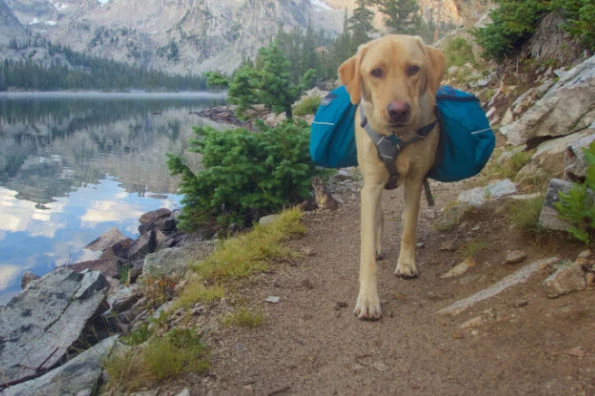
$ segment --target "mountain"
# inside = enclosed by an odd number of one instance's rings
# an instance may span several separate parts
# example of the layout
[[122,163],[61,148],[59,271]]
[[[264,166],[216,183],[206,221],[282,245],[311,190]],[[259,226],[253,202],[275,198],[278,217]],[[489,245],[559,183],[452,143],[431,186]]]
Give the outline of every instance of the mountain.
[[27,38],[27,33],[25,28],[20,23],[11,10],[3,0],[0,0],[0,46],[9,47],[11,40],[21,43],[25,42]]
[[[244,58],[252,58],[260,47],[265,46],[276,33],[281,22],[287,30],[297,27],[305,29],[310,21],[315,29],[324,29],[331,37],[341,31],[346,10],[352,12],[356,0],[0,0],[0,12],[4,15],[6,9],[17,18],[21,26],[14,25],[14,31],[28,29],[55,44],[66,45],[79,52],[176,73],[199,73],[210,70],[233,71]],[[484,3],[486,0],[420,0],[420,5],[426,18],[433,18],[445,26],[454,26],[462,23],[457,2],[465,5],[473,2]],[[6,30],[11,32],[13,28],[2,25],[0,33],[6,42]],[[382,20],[378,17],[376,22],[379,27]]]

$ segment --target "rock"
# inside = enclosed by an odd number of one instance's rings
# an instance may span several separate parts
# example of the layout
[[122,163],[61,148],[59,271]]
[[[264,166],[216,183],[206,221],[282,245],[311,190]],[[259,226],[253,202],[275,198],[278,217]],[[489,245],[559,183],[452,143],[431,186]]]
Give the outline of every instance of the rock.
[[[589,143],[595,140],[595,129],[589,129],[583,132],[579,132],[566,136],[549,140],[537,146],[536,151],[532,157],[532,163],[536,164],[548,174],[558,176],[562,176],[565,172],[565,168],[570,166],[576,169],[570,173],[582,173],[583,179],[585,174],[587,165],[581,147],[588,147]],[[569,157],[569,149],[576,160],[573,164],[564,165]],[[579,152],[580,157],[574,153]]]
[[454,267],[445,274],[442,275],[441,278],[449,278],[461,275],[465,273],[471,268],[475,266],[476,264],[475,260],[471,257],[469,257],[465,259],[465,260]]
[[462,324],[461,324],[460,328],[463,329],[470,329],[474,328],[479,327],[485,324],[485,320],[482,315],[479,315],[475,317],[470,319]]
[[437,314],[444,315],[457,315],[478,303],[494,296],[511,287],[525,282],[533,275],[539,271],[560,261],[558,257],[552,257],[536,261],[523,267],[514,273],[497,282],[491,286],[476,293],[466,298],[459,300],[447,307],[440,310]]
[[459,225],[464,218],[470,214],[473,210],[473,206],[466,203],[460,203],[448,209],[445,213],[434,226],[438,230],[444,232],[448,231]]
[[128,238],[121,233],[118,228],[114,227],[84,247],[87,249],[94,251],[103,251],[116,244]]
[[119,313],[125,311],[129,309],[140,299],[142,295],[136,288],[130,287],[125,287],[117,290],[116,293],[108,297],[108,302],[114,311]]
[[449,240],[442,242],[439,249],[441,251],[454,251],[456,250],[456,246],[455,245],[456,241],[454,240]]
[[74,395],[81,396],[95,394],[98,388],[98,384],[103,368],[104,359],[109,353],[116,343],[118,336],[113,336],[102,341],[98,344],[69,360],[61,366],[35,379],[9,387],[2,394],[13,396],[17,396]]
[[516,185],[509,179],[505,179],[488,185],[484,187],[478,187],[464,191],[459,195],[457,200],[460,202],[469,204],[476,207],[482,206],[488,199],[496,199],[508,195],[516,193]]
[[52,368],[66,356],[72,345],[80,336],[88,321],[104,308],[105,292],[101,287],[107,284],[105,277],[97,272],[81,274],[64,267],[60,267],[31,284],[29,288],[13,298],[6,306],[0,306],[0,333],[3,337],[0,352],[0,365],[3,369],[0,379],[0,386],[19,382],[39,375]]
[[544,204],[540,213],[539,222],[538,221],[539,226],[545,229],[560,231],[565,231],[571,227],[569,223],[563,220],[558,217],[558,212],[555,208],[555,203],[559,201],[559,193],[562,192],[567,193],[572,187],[572,183],[561,179],[551,179],[545,196]]
[[391,369],[390,368],[388,365],[381,361],[377,361],[379,362],[374,362],[372,365],[375,369],[381,372],[385,372]]
[[587,135],[581,138],[577,133],[577,139],[572,142],[567,148],[565,152],[565,160],[564,177],[569,180],[582,183],[586,177],[588,165],[583,149],[588,148],[595,140],[595,127],[592,126],[587,132],[591,132]]
[[110,258],[107,258],[95,260],[80,262],[69,265],[68,268],[73,270],[77,272],[81,272],[86,270],[93,271],[98,271],[102,273],[106,276],[113,277],[117,276],[119,272],[118,259],[114,257]]
[[170,233],[176,230],[177,222],[175,213],[166,208],[162,208],[160,209],[143,214],[138,220],[141,224],[138,228],[140,234],[143,234],[149,231],[156,230],[166,233]]
[[544,280],[543,285],[546,295],[551,298],[555,298],[576,291],[584,290],[586,287],[586,281],[584,272],[580,266],[573,262],[568,262],[547,278]]
[[173,280],[182,278],[186,272],[190,264],[195,264],[204,259],[213,252],[216,246],[216,241],[207,241],[181,247],[167,248],[146,256],[144,260],[143,272],[143,276],[149,276],[155,278],[166,276]]
[[185,388],[175,396],[189,396],[191,395],[189,389],[187,388]]
[[280,302],[280,297],[278,296],[268,296],[264,301],[268,303],[276,304]]
[[133,244],[128,251],[128,260],[135,260],[140,259],[151,253],[155,252],[156,246],[156,234],[155,230],[144,233]]
[[539,100],[519,119],[508,125],[503,126],[500,130],[510,143],[515,146],[525,144],[537,138],[564,136],[588,127],[595,119],[595,55],[575,67],[567,73]]
[[31,282],[35,280],[40,279],[40,277],[29,270],[28,270],[23,273],[21,280],[21,287],[24,291]]
[[130,249],[133,245],[135,241],[131,238],[127,238],[122,240],[108,248],[104,250],[99,259],[111,259],[116,258],[127,259]]
[[175,239],[171,237],[170,237],[163,232],[159,230],[156,230],[156,250],[160,250],[160,249],[172,247],[175,243]]
[[515,264],[523,262],[527,257],[527,253],[521,250],[515,250],[510,252],[506,255],[505,262],[508,264]]
[[170,210],[166,208],[161,208],[156,210],[148,212],[144,214],[139,218],[139,222],[143,225],[154,223],[158,220],[164,218],[168,217],[172,214],[171,210]]
[[515,180],[520,184],[528,184],[530,185],[539,184],[539,181],[548,180],[551,176],[545,170],[540,167],[535,163],[530,162],[522,168],[517,174]]
[[263,225],[267,225],[271,223],[280,217],[280,215],[278,214],[273,214],[265,216],[264,216],[259,219],[259,224]]

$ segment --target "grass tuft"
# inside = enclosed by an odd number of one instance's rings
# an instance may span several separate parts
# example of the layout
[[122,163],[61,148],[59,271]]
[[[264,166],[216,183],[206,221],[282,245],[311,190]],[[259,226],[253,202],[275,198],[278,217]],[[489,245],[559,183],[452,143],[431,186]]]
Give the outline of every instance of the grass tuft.
[[538,234],[543,231],[539,225],[539,218],[544,202],[544,196],[523,200],[511,200],[508,204],[508,217],[512,224],[524,232],[530,234]]
[[243,327],[253,329],[263,324],[265,319],[265,315],[262,311],[258,310],[253,310],[246,307],[240,307],[231,313],[226,316],[223,321],[223,324],[227,326],[232,326]]
[[208,358],[206,348],[199,334],[194,329],[174,329],[162,336],[154,336],[144,345],[114,351],[104,363],[104,367],[108,374],[109,380],[108,388],[116,392],[133,392],[153,383],[157,383],[189,372],[205,372],[209,367]]
[[246,277],[252,274],[268,270],[269,266],[273,261],[292,257],[294,253],[280,244],[293,235],[301,235],[305,234],[305,227],[301,224],[302,212],[298,209],[291,209],[283,212],[271,224],[263,225],[257,224],[252,231],[225,241],[206,259],[192,268],[207,281],[219,281],[229,279],[237,279]]
[[195,303],[200,302],[209,304],[219,299],[224,297],[225,293],[224,287],[218,284],[210,286],[205,286],[204,282],[200,279],[194,279],[185,286],[178,299],[174,303],[170,309],[172,312],[179,308],[183,308],[187,309],[192,307]]

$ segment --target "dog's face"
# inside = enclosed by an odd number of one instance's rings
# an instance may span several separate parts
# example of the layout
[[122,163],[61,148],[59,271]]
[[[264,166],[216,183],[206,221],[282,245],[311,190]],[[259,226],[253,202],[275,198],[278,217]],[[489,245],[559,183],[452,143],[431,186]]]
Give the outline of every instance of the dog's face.
[[350,95],[351,103],[356,104],[361,101],[371,127],[379,133],[386,134],[394,134],[407,138],[425,123],[427,114],[432,114],[435,103],[435,96],[445,70],[445,58],[441,51],[425,45],[420,37],[400,35],[388,35],[360,46],[356,54],[341,65],[339,69],[339,78],[346,87]]

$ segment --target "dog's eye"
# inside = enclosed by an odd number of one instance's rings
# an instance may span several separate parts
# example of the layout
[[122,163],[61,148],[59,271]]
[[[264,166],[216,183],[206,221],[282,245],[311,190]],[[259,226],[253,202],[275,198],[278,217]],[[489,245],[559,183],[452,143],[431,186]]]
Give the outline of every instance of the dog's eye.
[[376,68],[371,71],[371,75],[376,78],[382,78],[384,74],[382,69],[380,68]]
[[408,66],[408,67],[406,72],[408,76],[413,76],[417,74],[419,72],[420,68],[419,66],[413,65]]

